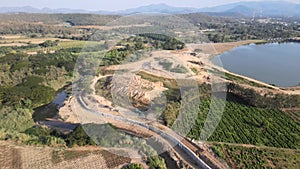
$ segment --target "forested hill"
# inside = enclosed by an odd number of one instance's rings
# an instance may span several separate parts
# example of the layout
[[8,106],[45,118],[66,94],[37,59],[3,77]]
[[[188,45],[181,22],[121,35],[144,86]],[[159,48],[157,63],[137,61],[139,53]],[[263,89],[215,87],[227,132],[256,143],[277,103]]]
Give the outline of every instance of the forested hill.
[[121,16],[115,15],[106,15],[86,14],[48,14],[20,13],[18,14],[0,14],[0,22],[3,23],[9,23],[13,22],[16,23],[29,23],[36,24],[40,23],[47,24],[61,24],[66,22],[70,24],[71,26],[84,25],[104,25],[120,17]]

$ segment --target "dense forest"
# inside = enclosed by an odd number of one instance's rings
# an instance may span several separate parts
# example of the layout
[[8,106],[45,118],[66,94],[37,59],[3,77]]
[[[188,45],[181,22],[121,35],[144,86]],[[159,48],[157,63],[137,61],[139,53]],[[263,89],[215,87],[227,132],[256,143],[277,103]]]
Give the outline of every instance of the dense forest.
[[0,34],[4,35],[7,34],[21,34],[29,36],[29,37],[44,36],[50,35],[59,37],[68,38],[75,38],[74,36],[70,36],[75,34],[77,35],[79,34],[83,37],[92,33],[96,30],[91,28],[89,29],[85,29],[75,28],[74,26],[98,25],[102,26],[120,17],[121,16],[105,15],[79,14],[31,14],[21,13],[19,14],[0,14]]
[[[0,68],[0,118],[0,135],[1,139],[13,138],[17,138],[24,141],[37,140],[36,136],[30,138],[24,131],[35,125],[32,116],[35,108],[48,104],[53,100],[58,90],[66,85],[68,81],[71,81],[72,74],[78,53],[82,50],[79,48],[68,48],[59,50],[54,53],[39,53],[35,55],[29,55],[21,51],[30,47],[26,47],[1,47]],[[52,137],[51,136],[49,142],[54,143],[59,143],[64,142],[60,139]],[[57,42],[45,42],[40,44],[42,46],[49,45],[53,45]],[[37,47],[35,45],[31,46],[31,48]]]
[[265,22],[263,21],[269,19],[265,18],[257,18],[255,21],[251,18],[241,18],[219,17],[209,17],[202,14],[192,14],[179,15],[188,20],[192,23],[200,27],[201,30],[211,30],[204,33],[208,36],[209,40],[215,43],[224,42],[228,42],[244,40],[257,39],[263,39],[267,40],[274,39],[285,39],[300,36],[300,25],[298,19],[283,18],[275,19],[271,19],[271,21]]

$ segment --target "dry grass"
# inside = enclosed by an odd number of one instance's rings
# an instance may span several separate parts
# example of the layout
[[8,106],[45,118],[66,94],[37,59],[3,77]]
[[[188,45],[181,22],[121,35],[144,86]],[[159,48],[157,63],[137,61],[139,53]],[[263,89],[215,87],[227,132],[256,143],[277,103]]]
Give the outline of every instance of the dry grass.
[[21,168],[22,163],[21,160],[21,154],[20,150],[13,147],[14,146],[4,145],[0,144],[0,168],[6,169],[10,169],[12,168],[14,169]]
[[[6,38],[1,40],[0,38],[0,45],[3,46],[22,46],[30,44],[39,44],[45,42],[47,40],[56,41],[54,40],[64,41],[62,42],[69,41],[73,41],[71,40],[61,39],[48,37],[42,38],[29,38],[17,36],[14,38]],[[11,37],[10,35],[9,37]],[[17,38],[18,37],[20,38]]]
[[120,166],[131,162],[130,158],[121,157],[107,151],[102,150],[98,147],[80,147],[69,149],[49,147],[26,146],[16,145],[13,143],[4,141],[0,141],[0,169],[17,169],[21,168],[24,169],[61,169],[70,168],[87,169],[85,168],[94,169],[106,169],[117,168]]
[[245,41],[232,42],[220,43],[212,43],[194,44],[190,44],[186,46],[190,47],[194,49],[199,49],[202,51],[199,53],[203,54],[207,54],[213,57],[214,56],[230,50],[236,47],[253,43],[261,43],[265,41],[259,40],[249,40]]
[[217,53],[217,54],[221,54],[222,53],[230,50],[236,47],[243,45],[254,43],[259,43],[263,41],[259,40],[248,40],[246,41],[233,42],[227,43],[214,43],[213,46],[215,49]]
[[4,44],[0,44],[0,47],[15,46],[19,47],[22,46],[28,46],[28,44],[22,43],[6,43]]
[[4,36],[0,36],[0,38],[7,39],[19,39],[25,36],[21,35],[2,35]]

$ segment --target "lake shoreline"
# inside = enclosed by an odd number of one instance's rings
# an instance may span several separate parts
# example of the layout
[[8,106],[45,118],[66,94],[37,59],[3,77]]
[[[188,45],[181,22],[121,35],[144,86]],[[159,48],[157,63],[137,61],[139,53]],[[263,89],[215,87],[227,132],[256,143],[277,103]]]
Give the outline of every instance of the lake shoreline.
[[244,41],[237,42],[223,43],[216,43],[212,45],[215,47],[219,47],[216,49],[217,53],[216,54],[209,57],[209,59],[213,65],[218,67],[222,69],[224,72],[229,73],[235,76],[237,76],[246,80],[253,81],[253,82],[261,84],[267,87],[270,87],[277,90],[281,90],[285,92],[288,92],[294,94],[300,94],[300,85],[290,86],[284,87],[276,85],[275,86],[266,82],[244,75],[230,71],[230,70],[223,67],[221,67],[212,62],[212,59],[216,57],[220,57],[222,55],[227,52],[229,52],[236,48],[243,46],[254,45],[252,44],[259,45],[272,44],[277,43],[275,44],[290,43],[300,43],[300,38],[298,42],[287,42],[289,41],[278,43],[280,42],[269,42],[264,40]]

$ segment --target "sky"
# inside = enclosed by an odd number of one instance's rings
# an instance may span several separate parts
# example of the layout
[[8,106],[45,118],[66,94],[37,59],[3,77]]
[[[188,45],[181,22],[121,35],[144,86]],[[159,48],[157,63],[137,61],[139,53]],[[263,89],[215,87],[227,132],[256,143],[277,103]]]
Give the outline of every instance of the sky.
[[[206,7],[216,6],[218,5],[230,3],[244,1],[261,1],[259,0],[0,0],[0,7],[13,7],[30,6],[38,8],[42,8],[46,7],[54,9],[57,8],[69,8],[74,9],[95,10],[106,10],[111,11],[122,10],[130,8],[133,8],[145,5],[163,3],[173,6],[184,7],[193,7],[197,8]],[[300,3],[300,0],[285,0],[292,2]]]

